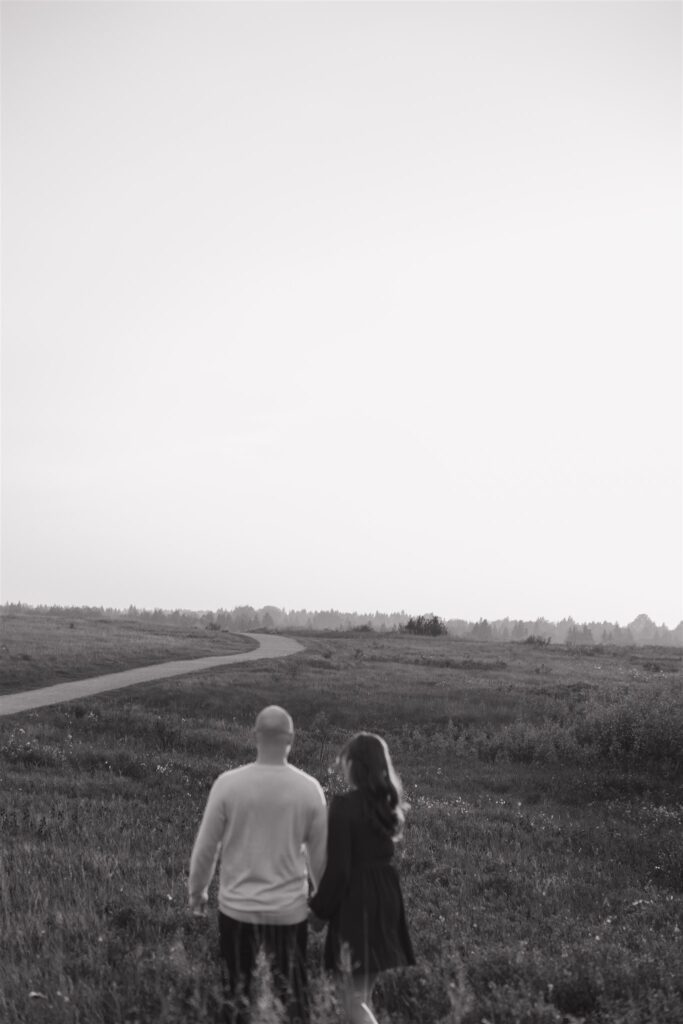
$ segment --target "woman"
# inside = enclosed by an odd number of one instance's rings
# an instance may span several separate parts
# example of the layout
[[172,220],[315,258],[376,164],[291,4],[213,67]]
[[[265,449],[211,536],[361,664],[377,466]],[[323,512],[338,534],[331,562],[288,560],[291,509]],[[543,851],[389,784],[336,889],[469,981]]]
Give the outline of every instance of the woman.
[[394,770],[385,740],[374,734],[362,732],[352,738],[342,751],[340,759],[349,791],[332,799],[329,810],[327,866],[318,890],[310,902],[314,927],[317,921],[329,921],[324,954],[325,966],[341,974],[346,1015],[350,1024],[369,1024],[376,1021],[370,1008],[371,993],[378,973],[386,969],[414,964],[415,960],[406,922],[403,900],[397,873],[391,862],[395,843],[400,837],[407,807],[403,801],[401,783]]

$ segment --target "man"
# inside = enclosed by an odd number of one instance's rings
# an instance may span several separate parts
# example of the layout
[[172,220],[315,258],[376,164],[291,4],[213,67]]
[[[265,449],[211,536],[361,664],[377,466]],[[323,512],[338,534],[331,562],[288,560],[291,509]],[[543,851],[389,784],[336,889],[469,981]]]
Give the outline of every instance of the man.
[[259,947],[263,947],[272,964],[276,992],[285,1003],[291,1024],[307,1024],[308,1006],[306,961],[309,878],[316,889],[324,869],[327,832],[325,796],[317,780],[287,763],[293,739],[293,720],[284,709],[274,704],[261,710],[255,724],[257,755],[256,762],[222,773],[212,786],[192,853],[188,888],[190,908],[200,914],[208,898],[208,888],[220,857],[219,908],[220,947],[230,999],[230,1024],[247,1022],[251,980]]

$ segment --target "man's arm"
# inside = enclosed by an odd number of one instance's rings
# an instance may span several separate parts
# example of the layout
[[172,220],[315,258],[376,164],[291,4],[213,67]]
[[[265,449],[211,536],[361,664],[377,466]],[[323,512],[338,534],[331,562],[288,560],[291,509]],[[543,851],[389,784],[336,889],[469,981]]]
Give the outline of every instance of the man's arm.
[[327,810],[324,793],[321,787],[317,787],[316,798],[312,809],[311,820],[306,840],[306,846],[308,863],[314,892],[318,888],[325,869],[327,841]]
[[188,883],[189,903],[192,910],[200,909],[208,899],[208,889],[214,873],[227,818],[225,799],[219,795],[219,779],[213,785],[209,795],[202,820],[195,841],[190,862],[190,870]]

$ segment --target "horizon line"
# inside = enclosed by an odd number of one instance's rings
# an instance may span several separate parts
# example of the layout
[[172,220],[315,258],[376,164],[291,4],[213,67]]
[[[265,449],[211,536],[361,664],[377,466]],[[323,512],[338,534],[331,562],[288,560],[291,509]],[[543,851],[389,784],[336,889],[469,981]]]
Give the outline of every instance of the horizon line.
[[19,600],[13,601],[4,600],[0,605],[0,611],[12,606],[34,610],[47,609],[76,610],[96,610],[125,614],[132,609],[139,613],[189,614],[199,616],[208,614],[231,613],[241,609],[250,609],[257,613],[274,609],[286,615],[301,613],[312,615],[330,614],[364,617],[402,617],[431,616],[435,615],[446,623],[459,621],[468,624],[509,622],[514,623],[535,624],[544,622],[556,626],[563,622],[570,621],[578,625],[610,625],[625,629],[644,617],[657,628],[664,628],[673,632],[683,624],[683,617],[672,627],[663,621],[659,623],[645,612],[641,612],[623,625],[616,619],[578,619],[569,614],[557,619],[550,619],[543,615],[526,618],[507,615],[499,618],[484,616],[474,619],[453,615],[439,615],[431,610],[418,613],[408,612],[404,609],[389,611],[349,611],[332,607],[326,608],[287,607],[271,604],[256,606],[247,604],[235,605],[231,608],[220,606],[216,608],[164,607],[158,605],[150,608],[131,603],[124,607],[112,605],[62,604],[55,602],[45,602],[37,604]]

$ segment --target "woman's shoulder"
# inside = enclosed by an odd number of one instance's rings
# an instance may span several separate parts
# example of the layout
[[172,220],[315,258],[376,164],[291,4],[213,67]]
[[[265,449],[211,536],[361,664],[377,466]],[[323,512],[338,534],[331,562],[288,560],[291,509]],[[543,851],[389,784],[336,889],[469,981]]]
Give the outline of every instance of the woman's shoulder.
[[335,794],[332,798],[330,804],[330,810],[346,816],[352,815],[361,809],[363,800],[362,794],[357,790],[353,789],[341,793]]
[[343,792],[337,793],[332,796],[330,804],[331,806],[346,807],[350,805],[351,799],[356,791],[354,790],[348,790]]

